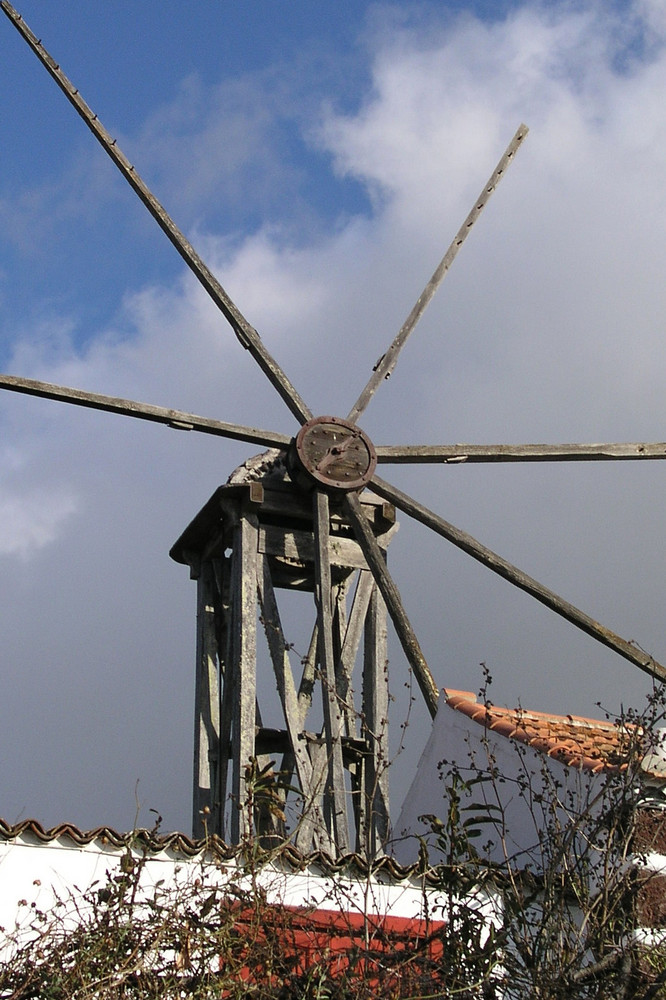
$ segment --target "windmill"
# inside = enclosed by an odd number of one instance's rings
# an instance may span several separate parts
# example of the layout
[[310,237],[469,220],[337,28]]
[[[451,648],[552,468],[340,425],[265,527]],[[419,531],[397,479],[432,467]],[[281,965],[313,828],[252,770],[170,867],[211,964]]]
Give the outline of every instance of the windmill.
[[[79,94],[10,4],[0,0],[0,6],[44,65],[214,301],[236,335],[297,420],[294,437],[11,376],[0,376],[1,387],[272,448],[274,453],[247,468],[213,496],[171,550],[174,558],[189,565],[198,587],[197,718],[195,733],[194,827],[200,833],[203,815],[208,829],[238,841],[247,831],[249,820],[243,809],[254,765],[265,776],[267,761],[282,753],[282,770],[291,774],[302,799],[302,818],[295,835],[298,846],[344,852],[352,847],[372,855],[381,851],[388,834],[388,786],[385,719],[388,693],[385,663],[385,615],[389,616],[431,715],[436,712],[439,692],[385,562],[397,507],[652,676],[666,679],[666,670],[657,662],[377,475],[377,463],[573,461],[665,458],[665,444],[375,446],[358,424],[382,382],[390,375],[407,340],[447,272],[468,233],[528,132],[521,125],[414,307],[346,416],[315,416],[251,326],[148,188]],[[315,622],[301,677],[294,679],[274,591],[284,588],[315,596]],[[263,726],[256,688],[257,613],[265,632],[284,716],[284,728],[272,732]],[[322,721],[319,731],[308,728],[308,710],[315,687],[320,691]],[[353,703],[352,672],[363,641],[361,704]],[[264,820],[266,834],[283,835],[274,815]],[[228,829],[224,806],[230,792],[234,804]],[[354,587],[350,610],[345,599]]]

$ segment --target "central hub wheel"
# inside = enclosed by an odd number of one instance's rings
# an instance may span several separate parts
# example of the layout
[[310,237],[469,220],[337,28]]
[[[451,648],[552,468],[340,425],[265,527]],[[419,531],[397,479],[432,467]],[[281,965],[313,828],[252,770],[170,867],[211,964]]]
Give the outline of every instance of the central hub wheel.
[[366,487],[374,474],[377,462],[375,450],[370,439],[360,428],[348,421],[336,417],[322,416],[313,419],[304,424],[290,445],[288,452],[288,465],[291,476],[297,484],[311,487],[315,485],[322,486],[330,490],[345,492],[359,491]]

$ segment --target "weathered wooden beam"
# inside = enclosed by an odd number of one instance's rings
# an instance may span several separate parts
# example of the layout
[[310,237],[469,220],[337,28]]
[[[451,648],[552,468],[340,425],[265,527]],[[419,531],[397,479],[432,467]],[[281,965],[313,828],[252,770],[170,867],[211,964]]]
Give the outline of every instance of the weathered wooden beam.
[[285,448],[291,439],[286,435],[207,418],[185,412],[130,400],[93,393],[82,390],[15,376],[0,374],[0,388],[26,394],[164,424],[174,429],[200,432],[269,447]]
[[649,460],[666,458],[666,443],[639,443],[632,443],[485,445],[457,444],[451,445],[401,445],[376,447],[378,462],[390,464],[410,464],[445,463],[458,464],[520,462],[614,461],[623,460]]
[[[271,515],[270,523],[279,526],[293,528],[295,520],[303,522],[299,527],[312,524],[312,497],[308,494],[266,483],[262,484],[263,496],[261,503],[261,513]],[[361,495],[361,503],[368,518],[374,525],[375,531],[382,545],[386,536],[390,537],[390,532],[396,521],[395,508],[367,490]],[[331,523],[332,531],[336,527],[344,528],[344,519],[341,511],[331,507]],[[233,496],[240,486],[226,486],[221,488],[224,496]]]
[[306,717],[311,706],[316,675],[317,653],[319,646],[319,625],[317,621],[313,628],[307,654],[303,666],[303,670],[298,690],[299,720],[300,729],[304,728]]
[[233,755],[232,736],[234,716],[235,682],[235,672],[233,664],[234,650],[237,641],[231,620],[233,592],[232,578],[233,574],[233,552],[231,558],[224,558],[223,567],[226,587],[228,591],[228,599],[220,610],[220,614],[224,616],[224,642],[219,644],[218,652],[220,668],[221,696],[218,783],[220,806],[218,834],[224,840],[230,835],[230,831],[234,816],[227,817],[229,770],[231,764],[233,782]]
[[347,589],[348,577],[342,581],[332,586],[332,628],[337,700],[344,714],[343,734],[347,736],[353,735],[353,725],[354,709],[347,699],[348,681],[345,675],[345,669],[342,659],[342,653],[347,626]]
[[258,577],[258,591],[264,629],[271,658],[295,764],[303,799],[302,815],[295,836],[295,847],[307,854],[315,847],[330,853],[331,847],[319,804],[323,788],[314,786],[312,765],[303,739],[297,695],[288,652],[267,559],[262,559],[263,568]]
[[[287,529],[270,525],[260,527],[259,542],[259,552],[276,555],[306,563],[315,563],[315,542],[311,532]],[[363,555],[358,545],[353,539],[336,536],[329,536],[329,560],[332,565],[341,567],[361,569],[365,566]]]
[[[287,730],[256,726],[255,745],[257,754],[272,756],[290,751],[291,741]],[[366,742],[357,737],[350,737],[342,736],[343,758],[346,764],[351,761],[355,761],[364,755],[366,748]],[[325,739],[323,734],[305,730],[301,734],[301,738],[308,746],[316,743],[325,746]]]
[[389,766],[388,723],[389,697],[386,607],[378,588],[374,584],[367,616],[364,643],[363,696],[363,715],[365,734],[371,750],[365,762],[363,795],[366,812],[363,849],[366,857],[376,857],[381,853],[389,835],[390,816],[389,803]]
[[478,218],[508,167],[528,132],[528,128],[521,124],[467,217],[391,345],[378,361],[368,382],[348,415],[347,420],[355,422],[366,408],[381,382],[389,377],[397,362],[400,352],[443,280],[474,223]]
[[406,494],[375,476],[371,482],[376,492],[388,499],[399,508],[449,541],[487,567],[533,597],[580,629],[657,679],[666,681],[666,668],[637,646],[623,639],[477,541],[473,537],[452,525]]
[[251,833],[249,817],[246,810],[247,792],[245,769],[255,755],[256,695],[256,640],[257,606],[257,525],[255,515],[243,514],[235,531],[232,560],[232,655],[230,667],[233,671],[232,682],[233,697],[232,748],[233,752],[232,813],[231,834],[233,843],[238,843]]
[[257,332],[250,324],[144,182],[112,137],[86,103],[73,85],[15,9],[5,0],[0,0],[0,6],[35,54],[158,224],[182,258],[228,321],[241,344],[249,352],[295,416],[303,424],[313,415],[280,367],[266,349]]
[[318,616],[319,656],[323,690],[322,697],[324,721],[328,753],[328,776],[325,798],[330,805],[334,839],[338,852],[343,853],[349,852],[349,834],[346,801],[346,788],[341,739],[344,722],[344,713],[338,701],[333,636],[331,571],[329,553],[330,513],[327,493],[317,489],[314,496],[313,507],[315,534],[315,598]]
[[436,714],[439,695],[439,691],[403,605],[398,589],[388,571],[384,557],[367,520],[362,511],[358,497],[354,494],[348,494],[345,498],[344,502],[358,541],[364,552],[369,567],[380,589],[408,662],[412,668],[417,682],[432,716]]
[[366,568],[359,572],[340,655],[340,669],[338,679],[338,696],[345,707],[346,729],[346,736],[352,736],[356,734],[358,722],[353,706],[349,702],[352,674],[365,624],[371,595],[374,584],[372,575]]
[[[318,637],[319,633],[318,622],[315,621],[312,631],[307,653],[302,663],[302,674],[299,684],[297,700],[298,706],[298,726],[300,731],[304,731],[307,716],[312,704],[317,671]],[[296,763],[290,750],[284,757],[282,763],[282,770],[285,771],[287,783]],[[313,783],[317,783],[318,779],[313,779]]]
[[[357,709],[354,703],[354,694],[351,685],[353,671],[366,619],[370,596],[374,583],[372,574],[366,569],[359,571],[349,616],[340,650],[338,678],[338,697],[344,709],[345,717],[345,733],[347,737],[356,737],[363,724],[363,708]],[[348,766],[354,821],[356,850],[369,857],[364,848],[367,842],[366,829],[366,818],[365,775],[368,750],[364,732],[362,743],[364,750],[357,760],[350,762]]]
[[218,654],[215,621],[216,587],[213,569],[210,563],[204,563],[197,579],[197,631],[196,654],[193,789],[193,810],[192,829],[194,838],[201,838],[206,833],[219,833],[221,806],[219,787],[220,723],[220,696],[218,674]]

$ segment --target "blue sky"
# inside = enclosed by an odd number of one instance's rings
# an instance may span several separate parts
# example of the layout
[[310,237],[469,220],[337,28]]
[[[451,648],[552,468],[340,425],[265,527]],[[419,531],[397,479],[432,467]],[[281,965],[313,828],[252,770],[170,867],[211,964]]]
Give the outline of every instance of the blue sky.
[[[205,217],[206,224],[242,233],[284,216],[286,203],[294,214],[308,214],[308,224],[330,225],[341,211],[362,211],[366,200],[361,186],[331,175],[330,163],[303,133],[326,94],[333,92],[339,107],[351,107],[368,79],[361,38],[365,16],[364,5],[325,5],[316,15],[309,4],[274,4],[220,5],[210,3],[185,20],[178,8],[160,9],[156,20],[154,7],[70,5],[68,16],[35,10],[64,68],[76,60],[77,82],[91,107],[104,106],[106,122],[130,154],[136,149],[148,183],[171,194],[169,207],[184,228]],[[9,201],[21,190],[28,204],[6,226],[26,265],[5,273],[5,282],[34,290],[34,270],[45,284],[41,301],[80,302],[80,288],[67,277],[80,267],[89,282],[86,306],[96,318],[108,312],[124,291],[171,266],[174,275],[180,264],[118,179],[109,174],[104,160],[34,58],[31,66],[19,38],[13,39],[6,72],[18,82],[7,123],[3,178]],[[188,141],[207,127],[224,106],[231,116],[230,128],[214,155],[222,162],[204,165],[211,189],[192,191],[184,199],[174,187],[173,167],[188,171]],[[112,268],[90,266],[86,240],[98,246],[98,256],[115,260]],[[165,131],[164,115],[169,116],[169,155],[179,157],[178,164],[161,159],[160,141]],[[86,40],[83,52],[73,37],[72,24]],[[44,154],[35,156],[35,147],[43,142]],[[294,237],[302,236],[294,219]]]
[[[259,332],[315,411],[345,413],[399,327],[519,123],[528,122],[530,134],[388,382],[367,411],[363,424],[377,443],[661,440],[664,435],[664,298],[666,18],[657,2],[615,4],[203,3],[186,8],[159,3],[49,4],[23,0],[20,10]],[[245,448],[19,397],[0,398],[0,658],[12,683],[0,711],[5,761],[0,815],[126,827],[134,821],[136,780],[145,820],[154,806],[170,828],[189,826],[194,587],[166,553],[186,523],[246,454]],[[0,117],[0,356],[3,370],[292,433],[292,419],[27,47],[3,17],[0,74],[7,95]],[[662,463],[647,465],[410,469],[385,476],[615,630],[664,660]],[[650,684],[638,671],[403,518],[390,564],[439,683],[476,690],[487,662],[496,702],[587,715],[641,701]],[[427,718],[415,708],[405,753],[396,765],[395,798],[406,788],[425,740]],[[404,668],[395,649],[390,664],[400,692]]]

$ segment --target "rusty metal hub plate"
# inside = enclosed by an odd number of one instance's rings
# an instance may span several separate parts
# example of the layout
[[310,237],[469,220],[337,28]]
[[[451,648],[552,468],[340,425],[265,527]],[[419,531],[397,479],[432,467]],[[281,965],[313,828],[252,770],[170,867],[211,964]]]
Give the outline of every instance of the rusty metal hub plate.
[[374,447],[370,439],[359,427],[341,418],[322,416],[313,419],[304,424],[289,447],[288,463],[292,477],[300,485],[319,485],[331,490],[346,492],[359,491],[368,485],[375,471],[377,459]]

